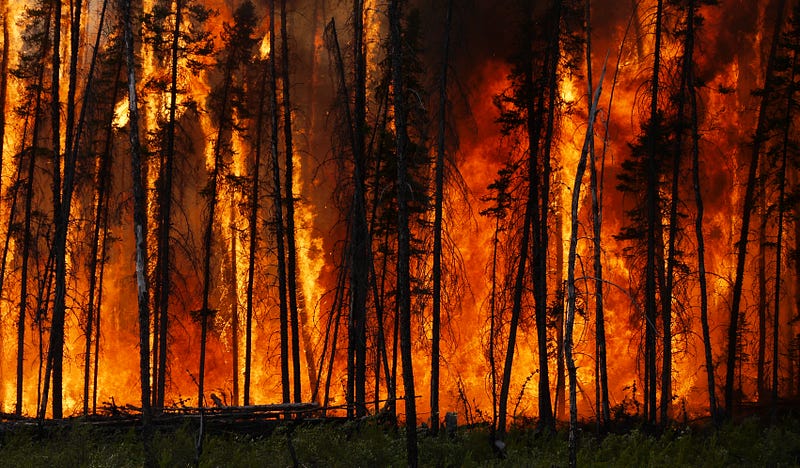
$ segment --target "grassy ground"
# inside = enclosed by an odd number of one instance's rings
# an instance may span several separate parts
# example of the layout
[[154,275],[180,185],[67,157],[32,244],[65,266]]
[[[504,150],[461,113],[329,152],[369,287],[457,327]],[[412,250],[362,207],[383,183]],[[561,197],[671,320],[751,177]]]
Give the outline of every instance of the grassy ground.
[[[718,430],[680,428],[653,437],[635,429],[622,434],[611,434],[601,439],[589,434],[582,435],[578,461],[580,466],[800,466],[800,422],[792,419],[770,427],[752,419],[736,424],[730,423]],[[348,467],[405,466],[405,444],[402,434],[373,425],[348,424],[301,426],[291,430],[282,426],[267,436],[228,434],[209,435],[205,440],[201,466],[214,467],[293,466],[289,438],[300,466],[335,466]],[[0,465],[12,467],[126,467],[143,466],[144,452],[139,435],[133,431],[113,431],[75,424],[43,435],[35,429],[16,430],[0,434]],[[488,433],[481,429],[461,430],[453,437],[421,437],[420,442],[420,461],[422,466],[566,466],[568,452],[565,432],[545,437],[530,430],[516,430],[509,434],[505,459],[499,459],[488,444]],[[196,428],[184,427],[176,430],[160,431],[153,437],[153,451],[159,465],[166,467],[184,467],[194,465]]]

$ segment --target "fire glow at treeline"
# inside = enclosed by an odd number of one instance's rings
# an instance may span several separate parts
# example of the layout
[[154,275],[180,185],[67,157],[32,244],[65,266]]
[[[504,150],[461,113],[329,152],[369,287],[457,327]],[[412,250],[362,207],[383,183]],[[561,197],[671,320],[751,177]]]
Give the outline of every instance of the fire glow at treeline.
[[[605,422],[619,409],[654,422],[730,411],[739,402],[795,397],[800,391],[798,152],[795,123],[800,53],[800,11],[789,1],[708,0],[435,2],[172,0],[117,1],[97,0],[3,2],[0,146],[0,399],[2,412],[59,417],[98,411],[107,403],[142,405],[142,375],[147,376],[146,397],[152,407],[315,402],[352,417],[381,411],[435,424],[452,410],[468,421],[492,421],[501,433],[521,417],[567,420],[570,411]],[[568,402],[574,370],[576,402]],[[405,404],[413,388],[416,406]]]

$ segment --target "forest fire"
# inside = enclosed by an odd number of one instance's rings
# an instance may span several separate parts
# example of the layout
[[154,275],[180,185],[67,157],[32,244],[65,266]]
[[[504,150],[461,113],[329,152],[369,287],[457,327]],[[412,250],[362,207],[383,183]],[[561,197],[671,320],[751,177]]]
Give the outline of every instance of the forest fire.
[[[800,391],[798,163],[794,124],[800,39],[800,7],[789,1],[692,0],[631,2],[507,1],[466,10],[455,1],[330,4],[320,0],[268,2],[180,0],[134,2],[130,25],[121,2],[77,0],[70,10],[48,1],[3,2],[0,237],[0,411],[54,417],[95,413],[109,402],[154,408],[316,402],[327,413],[355,417],[375,413],[437,425],[449,411],[470,422],[488,422],[501,436],[509,426],[533,417],[545,425],[568,419],[572,407],[580,417],[607,423],[611,412],[634,414],[652,423],[735,412],[738,404],[795,398]],[[138,208],[145,222],[141,243],[134,225]],[[129,114],[130,91],[138,96],[138,116]],[[138,156],[141,179],[130,173]],[[133,44],[124,42],[126,27],[132,30]],[[144,199],[133,196],[139,182]]]

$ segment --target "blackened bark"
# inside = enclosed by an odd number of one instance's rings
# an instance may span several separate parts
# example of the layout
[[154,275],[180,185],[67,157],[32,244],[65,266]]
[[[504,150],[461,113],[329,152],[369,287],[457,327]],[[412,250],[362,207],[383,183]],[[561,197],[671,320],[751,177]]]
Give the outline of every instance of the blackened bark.
[[649,130],[647,134],[647,154],[645,163],[646,177],[645,203],[646,217],[646,255],[645,278],[645,385],[645,418],[648,423],[655,424],[657,413],[657,404],[656,349],[657,345],[656,326],[658,312],[656,284],[657,267],[656,262],[657,236],[659,217],[659,187],[658,172],[659,164],[658,157],[657,134],[660,124],[658,100],[659,96],[659,78],[661,59],[663,0],[658,0],[655,21],[655,43],[653,71],[651,83],[650,100]]
[[348,417],[363,416],[366,412],[365,398],[366,394],[366,302],[368,290],[370,253],[369,228],[366,217],[364,144],[365,82],[366,70],[363,55],[363,1],[354,0],[355,35],[354,42],[356,68],[355,105],[352,113],[349,105],[350,99],[345,78],[344,66],[334,20],[330,22],[326,29],[326,34],[333,57],[339,87],[338,91],[343,102],[348,135],[353,156],[353,199],[350,211],[346,261],[350,287],[348,333],[347,377],[346,399],[348,406]]
[[[593,261],[595,293],[595,342],[596,358],[595,362],[596,398],[596,411],[598,426],[606,427],[610,420],[607,369],[607,359],[605,335],[604,290],[601,241],[602,226],[603,177],[604,173],[605,155],[608,145],[607,135],[617,75],[619,71],[620,54],[618,58],[607,111],[606,134],[604,138],[600,172],[598,176],[594,138],[590,142],[589,156],[590,160],[590,183],[593,237]],[[587,1],[586,9],[587,21],[587,63],[591,65],[591,2]],[[592,79],[589,78],[589,93],[593,87]]]
[[286,234],[288,303],[290,316],[291,336],[291,352],[293,368],[292,372],[293,384],[293,398],[296,403],[302,401],[301,383],[299,318],[298,291],[296,276],[297,270],[295,232],[294,196],[293,179],[294,156],[292,126],[292,110],[290,94],[290,79],[286,0],[281,0],[281,27],[282,87],[284,127],[285,165]]
[[[37,84],[35,88],[35,96],[31,96],[33,111],[32,115],[26,116],[22,133],[21,156],[29,152],[25,188],[25,208],[24,215],[22,263],[20,281],[20,295],[19,314],[17,324],[17,370],[15,415],[22,415],[24,371],[25,324],[27,312],[27,289],[28,277],[27,273],[31,239],[31,223],[33,188],[37,150],[36,144],[41,126],[42,98],[42,85],[44,81],[45,68],[42,63],[38,68]],[[19,187],[15,187],[12,198],[2,257],[2,264],[0,272],[0,291],[5,281],[5,277],[9,247],[19,193]],[[27,133],[31,117],[33,120],[31,146],[26,150]],[[17,167],[16,185],[21,183],[21,177],[24,166],[21,157]],[[42,58],[48,46],[48,40],[42,41],[40,54]]]
[[147,260],[147,238],[146,198],[142,173],[142,153],[139,136],[139,123],[137,93],[136,66],[134,52],[133,16],[131,0],[122,0],[122,7],[128,87],[129,134],[132,170],[134,207],[134,231],[136,246],[136,272],[139,330],[141,400],[143,417],[142,422],[146,431],[149,426],[151,417],[150,396],[150,380],[149,357],[150,352],[149,331],[149,290]]
[[410,257],[409,203],[410,195],[407,154],[408,143],[407,126],[407,117],[405,103],[405,88],[402,45],[401,9],[400,0],[391,0],[389,8],[390,34],[393,95],[396,134],[397,168],[398,237],[397,264],[397,292],[398,316],[405,397],[406,421],[407,465],[414,468],[418,465],[418,455],[416,426],[417,420],[412,355],[411,322]]
[[573,355],[573,335],[576,306],[575,265],[576,261],[579,224],[579,207],[581,186],[587,163],[587,155],[590,150],[590,141],[593,137],[595,120],[605,72],[605,64],[597,90],[594,93],[588,116],[588,125],[582,151],[577,168],[572,192],[571,211],[571,232],[568,257],[567,290],[567,309],[565,321],[565,335],[564,348],[569,379],[570,420],[569,441],[569,465],[573,467],[577,466],[577,369]]
[[[63,417],[63,388],[62,381],[63,366],[66,281],[66,223],[63,218],[61,194],[61,170],[53,170],[53,197],[55,233],[52,250],[55,260],[55,294],[50,333],[50,342],[46,368],[43,395],[43,411],[46,406],[49,394],[48,387],[52,379],[52,418],[59,419]],[[60,83],[61,53],[60,47],[61,25],[61,2],[53,2],[53,38],[51,80],[51,115],[53,168],[61,168],[60,103]],[[60,242],[63,236],[64,242]]]
[[[708,321],[708,294],[705,261],[705,239],[703,231],[704,215],[704,205],[700,186],[700,174],[699,145],[700,137],[698,129],[698,113],[697,96],[694,78],[694,68],[690,65],[687,71],[687,90],[689,94],[691,119],[690,124],[692,143],[692,176],[696,207],[695,232],[697,243],[698,269],[700,293],[700,302],[701,322],[706,370],[710,414],[713,422],[718,423],[718,414],[716,396],[716,388],[709,322]],[[693,65],[695,26],[695,18],[696,4],[695,0],[690,0],[685,49],[686,63]]]
[[795,100],[794,99],[798,60],[798,52],[795,48],[792,52],[792,61],[790,70],[790,79],[788,80],[785,116],[781,147],[781,163],[778,175],[779,185],[778,202],[778,212],[775,269],[775,284],[772,339],[772,383],[771,400],[773,421],[777,421],[777,408],[779,393],[779,338],[782,266],[784,223],[786,208],[786,200],[787,166],[789,153],[792,124],[794,117]]
[[103,290],[108,241],[109,241],[109,227],[108,223],[109,203],[110,197],[106,197],[103,212],[103,235],[101,243],[100,264],[99,276],[97,282],[97,287],[96,314],[94,330],[94,355],[92,393],[92,414],[97,414],[98,375],[99,373],[99,356],[101,333],[101,326]]
[[350,319],[348,352],[350,369],[348,373],[350,397],[350,416],[361,417],[366,414],[366,305],[368,290],[370,247],[366,210],[365,179],[366,175],[365,148],[366,124],[366,59],[364,39],[364,4],[363,0],[354,0],[353,7],[354,37],[353,42],[354,64],[354,98],[352,136],[352,146],[354,165],[354,179],[355,191],[352,209],[350,257]]
[[0,11],[3,17],[2,21],[3,25],[3,43],[0,61],[0,189],[2,189],[2,178],[3,156],[5,148],[6,118],[6,106],[8,86],[10,42],[8,10],[8,0],[3,0],[0,3]]
[[444,174],[446,135],[446,114],[448,99],[447,93],[450,44],[450,34],[453,0],[448,0],[445,16],[445,34],[441,73],[439,85],[439,121],[435,175],[434,225],[433,274],[432,342],[430,398],[431,414],[431,428],[433,435],[437,434],[439,427],[439,381],[440,359],[441,296],[442,288],[441,283],[442,269],[441,265],[442,249]]
[[739,239],[737,243],[737,260],[735,277],[731,303],[727,341],[725,393],[725,409],[728,415],[732,415],[734,399],[734,379],[736,367],[739,332],[739,318],[745,270],[745,265],[749,235],[751,215],[754,208],[755,192],[761,150],[765,140],[766,128],[768,122],[767,109],[773,90],[773,78],[777,49],[780,38],[787,0],[779,0],[768,61],[765,73],[764,89],[761,98],[761,102],[751,156],[746,188],[742,208],[742,216]]
[[[535,112],[531,103],[526,113],[526,128],[528,135],[528,165],[527,169],[528,189],[518,254],[519,260],[515,267],[511,314],[508,331],[507,345],[504,364],[498,407],[497,437],[500,441],[505,437],[506,431],[507,408],[516,342],[516,337],[521,313],[526,267],[531,245],[531,234],[533,219],[538,219],[539,179],[538,151],[539,147],[539,137],[542,125],[539,113]],[[532,57],[527,53],[525,58],[523,82],[523,86],[527,93],[534,95],[534,83]],[[525,11],[525,21],[523,29],[526,35],[526,43],[530,43],[534,28],[532,17],[531,5],[529,2]],[[536,102],[542,102],[544,98],[544,88],[540,86],[536,93]]]
[[251,180],[249,230],[248,274],[246,298],[245,348],[244,389],[243,404],[246,406],[250,404],[251,371],[252,353],[252,333],[253,301],[255,270],[255,259],[258,243],[258,232],[257,228],[258,220],[260,172],[263,142],[264,108],[266,97],[266,88],[269,71],[269,62],[265,60],[259,83],[259,101],[257,109],[254,159]]
[[[532,218],[533,241],[532,268],[539,368],[538,397],[539,425],[555,431],[555,422],[550,394],[549,367],[547,336],[548,306],[547,302],[548,280],[547,260],[549,247],[549,233],[550,191],[552,166],[551,161],[551,151],[554,144],[554,130],[557,100],[559,94],[557,73],[560,61],[560,53],[562,0],[554,0],[549,22],[553,30],[549,33],[544,69],[547,74],[547,120],[544,139],[542,143],[543,153],[540,198],[537,202],[536,216]],[[529,147],[535,148],[536,144]]]
[[183,12],[183,0],[176,0],[175,5],[175,22],[172,38],[170,72],[169,110],[166,133],[166,146],[163,156],[163,166],[161,171],[159,197],[160,216],[158,234],[158,257],[159,269],[157,306],[158,324],[154,332],[158,337],[158,342],[154,345],[157,349],[158,361],[155,373],[156,388],[155,393],[155,408],[163,408],[164,404],[166,381],[166,367],[168,351],[169,313],[169,297],[171,281],[171,246],[170,239],[172,220],[172,189],[175,153],[175,142],[179,62],[179,50]]
[[[84,397],[83,412],[84,416],[88,415],[89,405],[89,392],[91,353],[97,284],[98,261],[102,261],[97,258],[100,248],[103,214],[110,176],[111,147],[113,139],[113,110],[107,117],[107,125],[105,135],[105,148],[101,155],[95,179],[95,214],[91,239],[89,274],[89,296],[86,317],[84,365]],[[77,148],[82,130],[89,101],[92,81],[96,64],[108,0],[104,0],[101,11],[98,30],[92,55],[88,81],[84,94],[76,136],[75,148],[72,153],[77,156]],[[111,102],[117,102],[118,83],[115,82],[112,100]],[[115,77],[119,77],[122,65],[120,60]]]
[[[279,130],[279,111],[277,93],[277,70],[274,51],[269,59],[270,69],[269,96],[271,104],[271,124],[270,143],[273,178],[274,224],[276,239],[278,262],[280,349],[280,360],[283,403],[291,402],[289,366],[289,334],[286,275],[286,260],[283,218],[283,203],[281,195],[281,184],[278,146]],[[270,5],[270,50],[275,51],[275,0],[271,0]]]

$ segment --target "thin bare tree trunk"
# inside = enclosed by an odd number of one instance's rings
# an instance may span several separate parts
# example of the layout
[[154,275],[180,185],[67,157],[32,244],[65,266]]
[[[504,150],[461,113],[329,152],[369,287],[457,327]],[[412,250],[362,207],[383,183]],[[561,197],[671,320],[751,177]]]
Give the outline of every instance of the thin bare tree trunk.
[[573,186],[571,208],[571,233],[568,257],[567,288],[567,310],[565,324],[565,339],[564,344],[569,381],[570,417],[569,444],[569,465],[573,467],[577,466],[577,369],[573,355],[573,334],[576,304],[575,269],[579,224],[579,208],[581,184],[586,168],[590,142],[593,137],[595,120],[605,72],[605,64],[604,64],[598,87],[594,93],[588,116],[588,125],[582,151],[576,171],[575,181]]
[[232,387],[231,406],[239,406],[239,363],[240,359],[239,342],[239,315],[237,259],[238,231],[235,224],[236,210],[237,203],[235,197],[231,195],[229,208],[230,218],[230,250],[229,255],[228,278],[229,287],[228,294],[231,318],[231,364]]
[[[283,220],[283,201],[281,195],[280,171],[278,145],[279,132],[279,111],[277,95],[277,68],[274,52],[269,59],[270,69],[269,94],[272,114],[271,123],[270,144],[273,176],[274,223],[275,228],[278,262],[279,302],[280,352],[281,382],[283,403],[291,402],[289,364],[289,332],[288,327],[289,315],[287,301],[286,268],[286,259]],[[270,1],[270,50],[275,52],[275,0]]]
[[[15,415],[22,415],[24,370],[25,323],[27,312],[27,304],[28,262],[31,239],[31,221],[33,190],[33,178],[35,174],[37,144],[41,122],[40,118],[42,103],[42,84],[44,80],[44,66],[40,65],[33,107],[33,123],[31,144],[27,151],[25,147],[30,116],[26,116],[22,135],[20,157],[17,170],[16,182],[21,184],[20,177],[23,170],[22,157],[26,152],[30,152],[28,162],[25,189],[25,209],[24,216],[22,264],[21,269],[19,314],[17,324],[17,370]],[[19,192],[19,188],[15,187],[12,198],[2,258],[2,269],[0,273],[0,291],[5,281],[7,259]],[[42,57],[47,47],[47,41],[43,41],[41,49]]]
[[775,66],[777,49],[784,20],[784,13],[786,5],[786,0],[779,0],[772,40],[765,76],[764,86],[750,161],[747,183],[742,208],[742,217],[738,244],[736,270],[731,303],[727,342],[725,393],[725,409],[729,417],[732,413],[734,400],[734,379],[736,367],[739,332],[739,317],[745,270],[745,265],[750,226],[751,214],[754,207],[755,191],[761,150],[765,140],[766,127],[768,118],[767,113],[768,102],[773,90],[773,70]]
[[173,178],[175,154],[175,142],[180,42],[184,0],[176,0],[175,5],[175,22],[172,34],[170,73],[169,105],[166,134],[166,147],[164,153],[158,194],[160,214],[158,238],[158,255],[159,269],[157,305],[158,325],[154,331],[159,341],[154,345],[157,349],[158,361],[155,373],[155,406],[163,409],[165,396],[169,324],[169,294],[171,290],[171,243]]
[[348,373],[351,410],[351,416],[360,417],[366,415],[366,324],[367,318],[366,305],[368,290],[370,244],[366,212],[365,180],[366,176],[365,146],[366,126],[366,59],[364,39],[364,0],[355,0],[353,4],[354,37],[353,41],[354,79],[354,100],[352,134],[352,146],[354,165],[354,182],[355,188],[351,237],[351,294],[349,342],[348,349],[350,368]]
[[244,390],[244,397],[243,402],[245,406],[250,405],[251,372],[252,352],[252,331],[253,301],[255,270],[255,259],[258,243],[258,230],[259,190],[263,135],[264,106],[266,98],[266,87],[269,70],[267,61],[265,61],[259,84],[259,101],[257,111],[255,142],[255,152],[252,173],[251,200],[249,224],[249,238],[248,273],[246,299],[245,349]]
[[139,122],[136,83],[136,66],[134,52],[133,16],[131,0],[122,0],[122,7],[125,49],[128,80],[129,133],[132,171],[134,232],[136,244],[136,275],[139,325],[139,351],[143,436],[145,444],[145,465],[155,465],[149,437],[151,416],[150,395],[150,378],[149,357],[150,353],[149,330],[149,291],[147,249],[147,238],[146,197],[142,175],[142,152],[139,137]]
[[63,218],[61,194],[61,150],[60,95],[61,49],[60,45],[61,33],[61,2],[53,2],[53,36],[51,80],[51,110],[53,173],[53,211],[55,231],[52,250],[55,258],[55,297],[51,322],[48,356],[46,364],[42,410],[46,409],[52,375],[52,408],[53,418],[58,419],[63,418],[63,386],[62,382],[64,338],[66,272],[65,245],[62,250],[61,236],[66,237],[66,224]]
[[790,138],[794,113],[795,101],[794,99],[798,60],[798,52],[795,48],[792,52],[792,63],[786,101],[786,113],[782,139],[781,163],[779,172],[778,217],[775,266],[775,293],[774,301],[772,345],[772,386],[771,399],[773,420],[777,420],[777,408],[779,393],[779,336],[782,271],[782,262],[784,227],[784,222],[786,207],[786,200],[785,202],[788,155],[791,142]]
[[[95,216],[92,235],[89,271],[89,297],[86,316],[84,365],[84,389],[83,414],[87,417],[89,408],[89,393],[91,350],[94,321],[94,312],[97,283],[98,252],[101,234],[102,217],[110,174],[111,145],[113,137],[113,111],[107,118],[107,124],[105,138],[105,149],[101,155],[95,179]],[[104,0],[101,11],[97,35],[91,61],[89,84],[94,71],[108,0]],[[81,116],[79,120],[79,128],[82,128],[86,110],[90,96],[90,87],[87,85],[81,110]],[[117,103],[117,91],[119,87],[115,82],[114,95],[111,102]],[[117,69],[116,78],[120,74],[122,63],[121,60]]]
[[0,193],[2,193],[2,179],[3,155],[5,150],[6,114],[9,69],[10,37],[9,31],[8,4],[8,0],[3,0],[0,3],[0,13],[2,13],[3,33],[2,57],[0,60]]
[[439,88],[439,132],[437,146],[435,177],[434,225],[433,272],[432,344],[430,396],[431,416],[431,428],[433,435],[437,434],[439,427],[439,384],[440,358],[441,296],[442,288],[441,283],[442,269],[441,265],[442,249],[444,174],[444,166],[445,162],[447,93],[450,44],[450,34],[452,15],[453,0],[448,0],[445,15],[445,34],[441,73]]
[[[497,437],[501,442],[506,436],[506,426],[508,398],[516,344],[516,337],[521,313],[526,267],[530,251],[531,241],[532,220],[538,217],[538,186],[539,170],[537,156],[539,148],[539,136],[541,129],[541,119],[533,110],[533,105],[529,104],[526,121],[526,128],[528,135],[528,165],[527,169],[528,189],[518,254],[519,260],[515,266],[511,313],[502,378],[498,407]],[[525,59],[524,86],[530,94],[534,93],[532,59],[528,55]],[[531,4],[527,3],[525,11],[525,29],[528,35],[533,31]],[[539,103],[544,99],[542,87],[541,86],[535,98]],[[531,263],[536,263],[533,258]]]
[[405,85],[400,0],[391,0],[389,10],[392,77],[396,137],[397,171],[398,234],[397,241],[397,296],[402,368],[405,392],[407,463],[409,467],[415,468],[418,464],[416,396],[415,392],[412,353],[411,329],[410,248],[409,213],[408,206],[410,195],[407,161],[408,153],[407,117],[405,103]]
[[[713,422],[718,423],[718,414],[716,396],[716,388],[709,322],[708,321],[708,297],[705,258],[705,240],[703,232],[704,207],[700,183],[699,142],[697,97],[694,79],[694,68],[690,65],[687,82],[690,101],[692,144],[692,174],[696,208],[695,229],[697,243],[698,269],[700,292],[701,321],[706,369],[709,401],[709,410]],[[695,13],[696,7],[695,0],[690,0],[689,10],[686,51],[687,56],[686,60],[688,64],[693,64],[694,47]]]
[[540,198],[537,202],[537,215],[532,218],[533,239],[532,268],[539,370],[538,395],[538,407],[539,425],[555,431],[555,422],[552,406],[549,373],[549,364],[547,340],[547,309],[548,275],[547,262],[549,247],[549,219],[551,195],[551,176],[552,172],[551,153],[554,143],[554,130],[558,93],[558,72],[561,54],[560,42],[561,38],[562,0],[554,0],[548,21],[553,29],[549,32],[544,70],[547,77],[547,119],[544,138],[542,145],[543,153]]
[[296,277],[297,271],[295,232],[294,190],[293,185],[294,156],[292,126],[292,110],[290,94],[291,86],[290,79],[286,0],[281,0],[281,52],[282,62],[281,73],[283,105],[285,160],[285,171],[286,229],[287,278],[289,317],[291,330],[291,347],[293,390],[293,398],[296,403],[302,401],[300,354],[300,332],[298,294],[299,294]]
[[650,129],[647,134],[647,155],[645,163],[646,179],[645,203],[646,207],[646,255],[645,278],[645,394],[645,418],[649,424],[656,424],[657,402],[656,350],[657,346],[656,323],[658,314],[656,277],[657,273],[656,257],[657,241],[656,234],[658,222],[659,203],[658,176],[659,167],[657,138],[655,134],[660,124],[658,106],[661,60],[663,8],[663,0],[658,0],[655,21],[655,33],[654,60],[650,94],[650,110],[649,121]]
[[99,373],[99,356],[101,333],[101,327],[103,288],[107,251],[108,235],[109,228],[108,223],[109,201],[110,197],[106,197],[103,215],[103,232],[102,247],[100,255],[100,270],[97,285],[98,292],[97,293],[96,309],[94,348],[94,359],[92,393],[92,414],[97,414],[98,375]]

